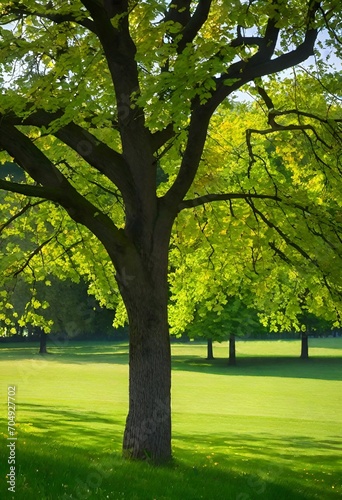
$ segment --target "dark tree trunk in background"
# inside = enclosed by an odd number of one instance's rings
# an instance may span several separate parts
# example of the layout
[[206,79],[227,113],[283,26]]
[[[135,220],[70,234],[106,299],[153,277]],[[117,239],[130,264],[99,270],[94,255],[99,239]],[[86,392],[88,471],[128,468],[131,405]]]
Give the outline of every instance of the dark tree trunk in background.
[[40,345],[39,354],[47,354],[47,335],[41,328],[40,330],[39,338],[40,340]]
[[212,360],[214,359],[213,352],[213,343],[212,339],[207,339],[207,358],[208,360]]
[[236,351],[235,340],[235,336],[234,334],[230,334],[229,341],[229,355],[228,364],[232,366],[236,365]]
[[301,335],[301,353],[300,358],[305,360],[309,359],[308,337],[308,334],[305,332],[304,331]]

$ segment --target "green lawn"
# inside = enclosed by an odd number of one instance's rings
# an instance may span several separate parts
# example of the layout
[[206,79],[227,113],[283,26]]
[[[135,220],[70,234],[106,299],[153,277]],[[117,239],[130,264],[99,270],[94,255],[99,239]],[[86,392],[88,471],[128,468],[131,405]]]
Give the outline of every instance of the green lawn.
[[[160,467],[122,460],[120,455],[121,441],[127,408],[128,388],[127,345],[115,343],[70,343],[65,346],[50,346],[50,356],[38,356],[37,347],[0,344],[0,370],[1,394],[0,499],[60,499],[199,500],[254,500],[338,499],[342,494],[342,339],[311,339],[310,344],[310,361],[298,360],[300,347],[298,341],[257,341],[237,342],[238,366],[228,368],[225,358],[228,346],[214,345],[215,361],[209,362],[205,359],[206,346],[197,344],[173,345],[173,440],[174,460],[171,465]],[[6,476],[9,470],[7,440],[7,385],[17,385],[16,494],[7,491]]]

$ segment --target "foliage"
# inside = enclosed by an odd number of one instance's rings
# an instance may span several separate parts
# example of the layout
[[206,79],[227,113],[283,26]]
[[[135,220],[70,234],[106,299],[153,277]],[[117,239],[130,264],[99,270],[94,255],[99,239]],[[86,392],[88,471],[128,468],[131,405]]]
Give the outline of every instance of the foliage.
[[[1,53],[4,87],[1,102],[2,116],[14,124],[25,123],[27,135],[68,181],[101,213],[109,214],[119,228],[125,224],[122,196],[110,177],[92,158],[94,149],[102,147],[102,156],[110,153],[106,146],[120,151],[120,122],[124,123],[133,109],[144,109],[146,125],[153,134],[172,125],[173,131],[155,152],[162,178],[158,182],[159,197],[166,194],[177,177],[179,158],[187,143],[189,118],[195,102],[203,106],[215,98],[219,90],[230,95],[235,88],[243,88],[241,79],[225,74],[226,68],[244,70],[258,54],[257,49],[266,30],[278,39],[277,57],[304,39],[306,2],[292,2],[291,6],[255,2],[248,6],[236,1],[234,7],[218,1],[210,9],[203,6],[206,20],[198,29],[193,43],[185,44],[182,26],[194,12],[186,4],[168,7],[163,1],[131,5],[129,17],[131,36],[137,51],[139,86],[132,94],[111,93],[111,67],[106,47],[87,11],[95,8],[96,2],[55,2],[46,8],[32,1],[24,4],[2,2]],[[262,263],[256,272],[262,280],[253,278],[258,309],[265,310],[270,303],[278,305],[287,295],[293,279],[305,282],[293,296],[300,297],[308,288],[315,297],[306,306],[312,311],[332,310],[328,292],[323,291],[321,279],[311,271],[309,277],[306,263],[298,264],[297,235],[301,235],[299,251],[323,271],[325,279],[331,273],[328,269],[338,257],[339,229],[339,123],[339,107],[337,98],[339,75],[316,54],[317,66],[294,73],[295,79],[279,80],[277,67],[266,82],[255,78],[256,85],[244,88],[255,96],[255,105],[224,102],[211,119],[206,146],[188,197],[210,202],[208,192],[241,194],[241,201],[230,198],[214,207],[193,204],[193,220],[182,211],[177,218],[171,248],[196,248],[196,258],[191,250],[185,269],[190,282],[189,266],[198,274],[194,260],[213,262],[212,254],[229,245],[230,251],[216,265],[221,280],[224,266],[229,284],[223,279],[219,289],[229,286],[229,294],[241,293],[241,275],[251,275],[250,264]],[[21,257],[23,243],[7,243],[2,268],[6,276],[23,270],[27,280],[44,280],[47,268],[61,278],[70,277],[76,281],[81,273],[90,284],[90,290],[102,304],[118,308],[117,323],[124,322],[127,317],[114,280],[112,265],[99,241],[77,224],[55,203],[27,204],[25,196],[11,194],[2,205],[3,220],[14,217],[11,224],[6,224],[6,238],[15,235],[33,243]],[[328,27],[325,44],[338,56],[339,10],[333,1],[322,5],[312,3],[310,15],[321,12],[315,19],[316,27]],[[188,296],[195,305],[202,296],[205,282],[218,309],[226,294],[217,290],[217,280],[210,271],[205,271],[198,290]],[[171,269],[178,268],[171,279],[172,293],[180,305],[184,279],[175,285],[185,260],[171,257]],[[297,297],[292,306],[289,299],[286,314],[278,314],[271,322],[293,323],[299,309]],[[276,199],[276,203],[245,197],[255,192]],[[288,270],[278,261],[286,255],[287,263],[296,263],[296,270]],[[111,23],[115,29],[119,27],[123,14],[115,14]],[[34,186],[35,174],[26,168],[27,184]],[[5,145],[3,158],[6,163],[9,157]],[[3,176],[8,173],[5,162],[2,167]],[[210,249],[200,250],[204,240]],[[269,296],[266,305],[261,289]],[[170,318],[183,315],[171,311]],[[51,199],[46,189],[41,195]],[[183,325],[192,317],[189,311]],[[65,137],[72,130],[75,138]],[[252,287],[248,276],[245,287]],[[272,102],[264,89],[272,94]],[[23,264],[14,268],[19,259]],[[184,208],[192,206],[184,201]]]
[[195,313],[193,321],[188,326],[185,331],[190,338],[199,338],[210,339],[221,342],[229,339],[230,335],[240,336],[247,339],[252,333],[265,333],[266,329],[262,327],[258,319],[257,312],[246,307],[239,298],[229,297],[226,305],[222,306],[222,310],[218,311],[219,307],[217,306],[207,311],[203,310]]
[[[319,94],[320,83],[300,73],[295,78],[302,83],[294,93],[291,80],[271,81],[256,91],[256,100],[251,104],[238,104],[215,117],[213,128],[209,130],[208,151],[193,187],[195,191],[224,182],[236,190],[249,191],[254,185],[265,192],[275,191],[278,203],[249,200],[248,204],[237,199],[225,203],[195,208],[192,214],[184,212],[178,217],[171,257],[174,270],[171,276],[171,287],[174,304],[171,308],[171,322],[175,322],[175,331],[181,331],[182,323],[190,324],[197,309],[216,311],[220,315],[229,294],[238,297],[259,311],[263,323],[273,330],[301,329],[300,317],[305,310],[338,326],[341,315],[341,228],[339,190],[341,166],[339,152],[342,143],[335,129],[330,130],[330,118],[320,118],[312,113],[312,106],[318,112],[320,107],[333,117],[340,114],[338,100],[333,94],[334,80],[326,76],[325,82],[332,90],[326,97]],[[310,95],[317,96],[308,103],[304,91],[307,87],[311,89]],[[288,117],[300,111],[304,115],[296,120]],[[267,125],[279,115],[275,129]],[[241,130],[242,119],[248,127],[244,141],[245,130]],[[264,106],[265,116],[260,115],[259,108]],[[304,126],[300,135],[293,133]]]
[[112,328],[114,312],[102,309],[93,297],[89,297],[86,284],[82,281],[77,284],[68,279],[62,280],[51,276],[43,282],[38,282],[33,285],[29,285],[20,276],[7,283],[7,288],[3,291],[7,292],[7,307],[10,311],[1,315],[1,324],[6,333],[30,335],[35,332],[35,327],[41,328],[47,333],[66,336],[70,338],[81,336],[86,337],[106,335]]

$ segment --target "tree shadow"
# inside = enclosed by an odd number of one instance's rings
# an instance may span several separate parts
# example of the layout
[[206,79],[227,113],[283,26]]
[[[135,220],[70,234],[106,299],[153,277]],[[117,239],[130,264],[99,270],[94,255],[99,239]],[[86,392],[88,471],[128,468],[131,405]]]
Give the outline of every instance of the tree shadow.
[[[306,436],[282,438],[269,434],[212,434],[204,435],[174,434],[174,461],[168,465],[157,467],[150,464],[123,460],[120,453],[122,430],[112,425],[120,423],[117,419],[104,417],[93,411],[81,414],[72,410],[49,409],[43,405],[20,405],[35,412],[34,427],[54,426],[45,435],[19,431],[17,454],[16,498],[51,500],[60,499],[94,499],[161,500],[207,500],[287,500],[338,499],[342,491],[338,485],[341,473],[336,468],[336,461],[340,457],[341,440],[316,440]],[[0,485],[0,498],[12,498],[7,494],[3,480]],[[96,431],[89,425],[96,421],[102,425]],[[3,446],[0,455],[2,459],[5,452]],[[70,432],[77,425],[77,433]],[[90,438],[84,442],[84,434]],[[50,418],[41,417],[46,413]],[[110,434],[107,425],[112,427]]]
[[55,362],[73,364],[96,363],[119,364],[128,364],[128,345],[121,343],[101,343],[93,345],[88,343],[84,344],[74,343],[70,341],[61,345],[51,344],[47,345],[48,354],[43,356],[38,353],[39,345],[27,345],[23,346],[13,345],[9,346],[5,344],[0,347],[0,359],[7,360],[37,360],[41,359],[47,362]]
[[199,371],[205,373],[218,375],[251,376],[265,376],[278,377],[301,378],[309,378],[327,380],[342,380],[342,357],[313,357],[308,360],[301,360],[300,358],[286,357],[238,357],[236,366],[229,366],[227,358],[217,358],[213,360],[209,360],[201,358],[189,358],[188,356],[176,355],[172,357],[172,367],[174,370],[187,371]]
[[[336,439],[316,439],[311,436],[285,436],[277,437],[271,434],[264,433],[250,434],[219,434],[211,433],[207,435],[198,435],[191,436],[181,434],[175,437],[181,447],[187,444],[187,449],[192,448],[194,454],[202,448],[213,452],[205,457],[209,462],[217,464],[240,473],[256,474],[259,479],[259,485],[264,484],[264,491],[277,484],[289,484],[291,491],[302,491],[302,498],[335,498],[342,495],[342,483],[341,479],[342,467],[341,457],[342,451],[342,438],[336,435]],[[308,497],[304,494],[304,489],[309,493]],[[250,498],[257,498],[256,494]],[[293,498],[291,493],[288,498]],[[248,490],[246,494],[252,494]],[[275,494],[274,498],[279,498]]]
[[[318,379],[327,380],[342,380],[342,356],[331,356],[327,357],[313,356],[308,360],[287,356],[264,356],[238,356],[236,366],[229,366],[227,358],[216,358],[210,361],[195,354],[193,356],[172,354],[172,369],[183,371],[199,371],[203,373],[240,376],[263,376]],[[74,364],[101,363],[127,365],[129,359],[127,343],[119,342],[110,342],[91,344],[87,343],[83,344],[71,342],[65,345],[59,346],[48,346],[49,354],[42,356],[37,353],[36,347],[30,346],[20,347],[16,345],[9,347],[0,347],[0,360],[35,360],[43,359],[44,362]]]
[[329,338],[321,339],[309,338],[309,349],[311,348],[328,349],[341,350],[342,348],[342,340],[341,336],[336,338]]

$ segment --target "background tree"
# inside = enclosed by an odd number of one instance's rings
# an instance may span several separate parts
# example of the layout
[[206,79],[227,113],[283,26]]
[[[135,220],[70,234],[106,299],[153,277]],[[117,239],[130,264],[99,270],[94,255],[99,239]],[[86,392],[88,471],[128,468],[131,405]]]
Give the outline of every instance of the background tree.
[[[281,198],[297,198],[297,206],[305,217],[298,217],[298,212],[288,204],[263,207],[263,213],[246,207],[233,200],[225,207],[225,213],[218,208],[200,207],[194,209],[194,216],[184,213],[177,221],[174,248],[171,252],[171,260],[176,271],[171,275],[172,299],[176,304],[171,309],[171,320],[175,333],[181,333],[184,323],[197,322],[199,303],[205,319],[207,309],[219,323],[222,317],[216,318],[215,312],[220,315],[226,301],[224,290],[234,290],[258,310],[266,326],[273,331],[301,331],[306,327],[302,320],[309,315],[325,319],[325,329],[339,324],[341,304],[340,216],[338,194],[334,187],[339,178],[339,154],[341,143],[338,133],[333,132],[333,140],[329,145],[324,141],[325,129],[313,127],[312,119],[328,124],[328,120],[310,112],[299,111],[314,106],[315,112],[330,109],[334,116],[340,116],[335,93],[336,74],[324,77],[324,88],[330,92],[320,97],[319,91],[323,82],[307,77],[302,71],[294,75],[304,85],[294,90],[288,79],[276,83],[271,81],[267,84],[268,90],[259,87],[255,91],[257,107],[266,106],[266,118],[272,123],[276,116],[301,115],[312,120],[305,125],[302,121],[288,125],[273,124],[280,134],[274,137],[275,128],[263,128],[263,118],[253,103],[236,104],[221,110],[216,129],[210,131],[207,150],[206,166],[197,182],[210,185],[222,181],[222,174],[230,177],[226,181],[241,187],[257,182],[266,189],[271,182]],[[242,119],[250,125],[247,131],[247,162],[243,134],[239,127]],[[286,135],[293,130],[301,130],[303,136],[293,136],[289,146]],[[214,164],[231,166],[215,177]],[[272,92],[283,110],[277,111],[268,93]],[[302,92],[305,88],[311,89],[312,95],[317,96],[309,100]],[[306,134],[307,129],[321,132],[313,139]],[[253,144],[249,141],[252,134],[263,139]],[[273,116],[269,119],[268,112],[270,107]],[[235,160],[235,168],[230,165]],[[247,173],[244,179],[241,172]]]
[[[217,201],[242,199],[258,219],[271,207],[281,212],[282,204],[296,206],[291,192],[282,199],[272,182],[259,190],[259,174],[255,171],[257,153],[250,140],[250,186],[229,183],[226,176],[208,192],[202,183],[202,189],[194,191],[194,179],[206,168],[202,161],[209,129],[219,117],[217,110],[234,92],[262,76],[275,74],[304,61],[312,55],[319,30],[328,26],[327,37],[333,46],[338,40],[340,6],[338,1],[296,0],[289,2],[225,2],[180,0],[172,3],[161,1],[142,2],[85,0],[70,3],[54,0],[46,6],[33,0],[1,2],[0,11],[0,49],[2,94],[0,104],[0,146],[4,152],[3,161],[13,160],[25,173],[25,182],[0,181],[1,189],[37,200],[47,200],[34,208],[21,197],[13,223],[24,213],[39,222],[36,247],[20,266],[29,280],[30,268],[40,279],[46,271],[46,255],[54,256],[50,261],[56,273],[84,273],[92,283],[100,283],[99,292],[102,300],[117,301],[114,273],[130,325],[130,363],[129,408],[123,444],[124,454],[137,458],[168,459],[171,455],[171,422],[170,399],[171,373],[167,308],[168,298],[168,251],[174,221],[182,211]],[[8,269],[18,268],[19,249],[12,248],[2,266]],[[301,124],[290,132],[306,130],[312,138],[316,132]],[[326,141],[330,140],[337,128],[329,122]],[[162,168],[168,181],[159,184],[156,175]],[[270,229],[280,237],[285,232],[271,225]],[[66,268],[53,264],[59,255]],[[297,208],[303,218],[306,211]],[[14,225],[6,220],[6,229]],[[63,252],[57,253],[62,243]]]
[[186,328],[186,332],[189,337],[193,339],[204,338],[219,342],[228,341],[228,364],[232,366],[236,365],[236,337],[248,338],[252,332],[266,333],[265,328],[259,323],[256,311],[249,309],[236,297],[227,297],[227,303],[220,308],[208,302],[200,308],[198,304],[193,319]]

